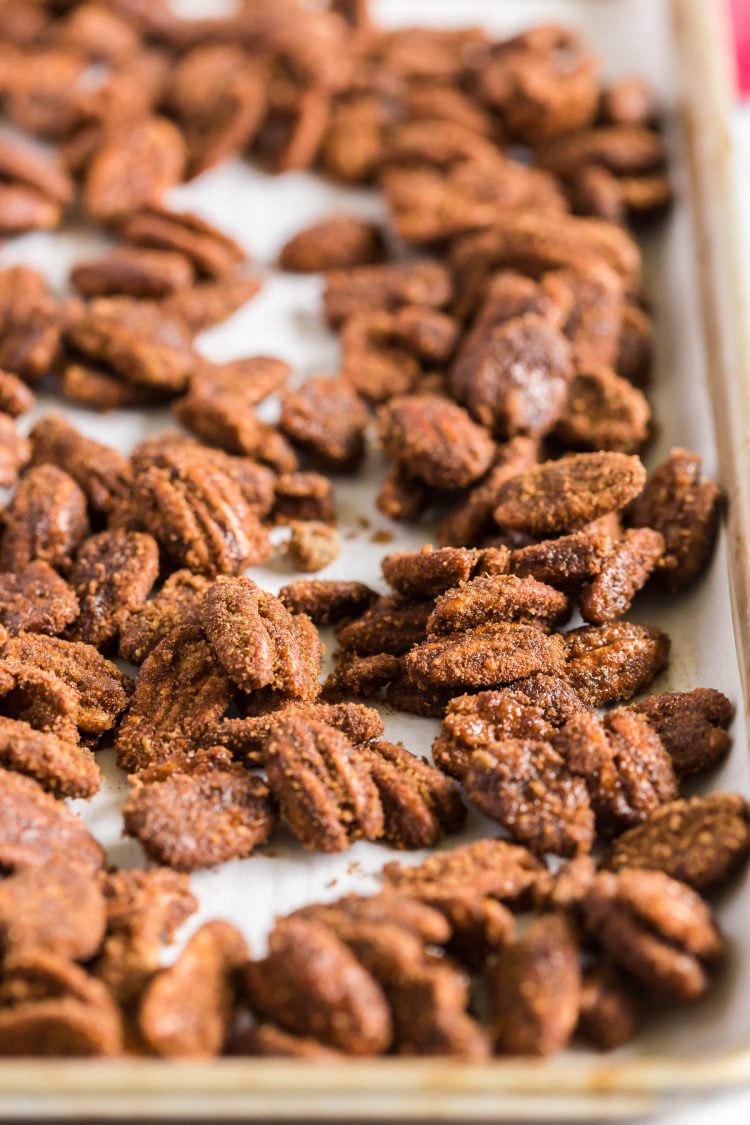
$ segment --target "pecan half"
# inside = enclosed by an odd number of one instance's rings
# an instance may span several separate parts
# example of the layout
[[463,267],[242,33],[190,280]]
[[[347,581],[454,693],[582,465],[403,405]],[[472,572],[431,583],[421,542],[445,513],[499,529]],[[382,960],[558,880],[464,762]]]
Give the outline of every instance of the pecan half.
[[158,643],[180,625],[200,626],[200,608],[203,595],[210,584],[210,580],[187,570],[179,570],[171,574],[154,598],[131,610],[119,630],[119,656],[135,664],[141,664]]
[[307,380],[299,386],[286,392],[282,399],[279,427],[291,442],[321,460],[324,465],[333,468],[346,468],[357,464],[363,456],[365,447],[364,436],[369,420],[369,412],[348,381],[340,378],[319,377]]
[[668,664],[671,643],[666,634],[657,628],[628,622],[616,622],[599,626],[587,626],[569,632],[564,639],[568,649],[566,674],[572,686],[584,701],[591,706],[598,706],[611,701],[628,699],[650,683]]
[[37,782],[18,773],[0,770],[2,785],[0,792],[0,864],[7,869],[25,866],[45,868],[62,854],[70,856],[74,865],[94,873],[104,864],[104,853],[101,846],[88,831],[78,817],[61,802],[45,792]]
[[383,238],[380,229],[376,225],[346,214],[335,214],[297,232],[282,248],[279,255],[279,267],[284,270],[305,273],[372,265],[382,260],[384,253]]
[[631,706],[632,710],[644,715],[658,734],[671,757],[676,773],[682,777],[711,768],[727,753],[731,742],[726,730],[734,715],[734,707],[728,698],[715,689],[700,688],[687,692],[669,692],[649,697]]
[[[124,457],[113,449],[83,435],[59,415],[50,415],[39,421],[29,434],[32,446],[32,462],[33,466],[53,465],[69,474],[84,493],[94,511],[104,514],[111,510],[115,502],[129,498],[132,476],[130,466]],[[69,486],[58,478],[51,480],[48,472],[45,477],[35,476],[34,491],[39,498],[30,493],[24,500],[29,514],[26,518],[37,518],[35,504],[45,513],[49,504],[60,523],[68,510],[75,514],[74,534],[69,533],[71,546],[66,542],[59,550],[72,550],[73,541],[82,537],[83,518],[79,514],[78,499],[71,498]],[[55,487],[55,500],[47,500],[45,493]]]
[[71,583],[80,603],[80,612],[73,631],[76,638],[99,647],[104,647],[116,637],[130,613],[143,605],[158,575],[159,559],[157,543],[149,534],[119,530],[102,532],[88,539],[79,552],[71,574]]
[[60,633],[79,616],[79,604],[75,594],[68,584],[53,568],[43,561],[34,561],[11,573],[0,573],[0,622],[11,634],[23,631],[53,635]]
[[99,884],[94,873],[73,863],[55,860],[42,866],[22,866],[0,881],[0,944],[5,955],[12,951],[25,952],[32,948],[73,960],[88,961],[98,950],[105,931],[105,903]]
[[595,578],[582,590],[580,600],[581,613],[585,621],[598,625],[606,623],[624,615],[630,608],[635,594],[644,587],[663,555],[665,542],[660,532],[647,528],[628,530],[609,556],[603,560],[601,569]]
[[428,634],[448,634],[503,622],[511,622],[548,627],[566,620],[570,612],[568,600],[564,594],[532,578],[522,578],[512,575],[490,575],[475,578],[443,593],[438,597],[427,623]]
[[280,589],[278,596],[283,605],[293,614],[305,613],[316,625],[326,626],[361,616],[376,600],[378,595],[371,588],[360,582],[344,580],[327,580],[301,579],[289,583]]
[[503,623],[429,640],[415,646],[405,658],[406,671],[420,687],[480,688],[497,686],[536,673],[565,674],[565,643],[559,635],[546,635],[534,626],[512,623]]
[[100,788],[102,777],[91,751],[84,747],[59,737],[51,731],[37,730],[25,721],[1,716],[0,721],[0,765],[33,778],[47,791],[58,797],[71,798],[84,798],[93,796]]
[[495,446],[487,431],[473,422],[462,408],[442,397],[431,395],[413,395],[392,399],[380,412],[381,437],[387,453],[410,475],[437,489],[454,490],[465,487],[482,476],[492,463]]

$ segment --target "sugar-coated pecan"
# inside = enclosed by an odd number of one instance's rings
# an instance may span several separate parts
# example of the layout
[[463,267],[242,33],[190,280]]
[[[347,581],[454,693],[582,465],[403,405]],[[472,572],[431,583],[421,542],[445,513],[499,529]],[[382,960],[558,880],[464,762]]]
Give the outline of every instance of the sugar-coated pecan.
[[504,481],[535,462],[538,454],[538,444],[536,440],[525,436],[519,436],[497,447],[494,462],[485,478],[471,489],[443,521],[438,530],[438,540],[441,545],[472,546],[481,540],[482,536],[494,527],[493,513],[497,503],[498,492]]
[[131,705],[117,733],[118,763],[127,770],[139,770],[191,750],[202,729],[223,714],[231,698],[232,690],[228,675],[215,661],[210,647],[197,626],[183,625],[170,632],[150,653],[139,670]]
[[643,1009],[628,983],[613,966],[606,964],[600,966],[594,965],[583,970],[579,1017],[577,1032],[601,1049],[608,1050],[621,1046],[633,1038],[642,1020]]
[[594,837],[594,818],[585,784],[567,768],[565,760],[548,742],[515,738],[492,744],[486,749],[476,751],[469,761],[468,770],[462,781],[468,797],[487,815],[501,823],[514,838],[540,854],[548,851],[562,855],[573,855],[590,850]]
[[35,405],[36,399],[33,393],[24,381],[14,374],[0,369],[0,412],[15,418],[29,411]]
[[619,179],[611,172],[602,166],[594,165],[585,165],[576,171],[571,178],[568,190],[571,208],[575,214],[600,218],[615,224],[625,224],[627,215],[622,185]]
[[492,969],[491,987],[493,1010],[493,1027],[497,1049],[503,1053],[541,1055],[549,1055],[564,1047],[572,1035],[578,1021],[581,993],[581,975],[579,965],[579,952],[568,921],[556,914],[543,914],[534,921],[524,935],[501,950]]
[[80,612],[73,630],[75,638],[100,647],[105,646],[116,637],[130,613],[143,605],[159,574],[159,557],[157,544],[151,536],[138,532],[114,530],[100,533],[87,540],[79,552],[69,578],[80,603]]
[[394,521],[417,521],[429,506],[432,497],[431,491],[424,482],[409,474],[398,462],[390,468],[383,479],[380,491],[376,498],[376,505],[379,511]]
[[351,1055],[374,1055],[386,1050],[392,1038],[391,1020],[387,1003],[381,988],[334,933],[320,923],[307,919],[297,918],[284,920],[276,925],[269,938],[269,952],[263,960],[250,962],[244,975],[252,1009],[291,1033],[308,1036]]
[[286,392],[282,400],[279,427],[289,440],[331,468],[345,468],[357,464],[364,452],[364,433],[369,421],[369,412],[347,380],[333,377],[315,377]]
[[[116,501],[128,498],[132,479],[132,472],[126,459],[113,449],[85,436],[68,423],[61,415],[49,415],[38,422],[30,432],[33,466],[52,465],[69,474],[84,493],[92,508],[99,513],[107,513]],[[46,479],[35,478],[36,489],[46,491],[53,486],[62,493],[64,486],[59,477],[51,483],[48,474]],[[70,489],[67,485],[63,499],[55,497],[55,505],[77,505],[77,501],[70,498]],[[33,499],[41,507],[46,501],[29,496],[27,501],[30,510]],[[76,541],[80,534],[79,529],[82,525],[76,513]],[[66,517],[61,513],[56,517],[61,521]]]
[[570,455],[558,461],[547,462],[527,469],[509,479],[501,486],[494,518],[502,527],[524,531],[540,536],[571,531],[613,511],[621,510],[642,490],[646,478],[645,469],[637,457],[615,452],[599,452]]
[[80,730],[93,734],[100,734],[114,726],[118,715],[125,709],[132,686],[130,679],[91,645],[38,634],[24,633],[12,638],[0,638],[0,649],[3,659],[26,665],[52,675],[65,683],[74,692],[75,708],[75,721]]
[[393,846],[401,848],[421,848],[434,846],[446,832],[458,831],[465,819],[466,811],[459,795],[457,786],[424,760],[409,753],[402,745],[384,741],[376,741],[359,751],[378,790],[384,814],[383,838]]
[[542,317],[529,313],[495,326],[485,333],[483,342],[474,344],[471,364],[465,359],[453,368],[452,387],[458,399],[467,406],[472,416],[502,437],[511,438],[520,434],[540,436],[549,431],[564,411],[573,370],[569,345],[558,330]]
[[52,230],[58,226],[62,218],[62,209],[60,205],[34,188],[16,182],[8,183],[0,182],[0,234],[4,236],[24,233],[36,230]]
[[565,673],[574,689],[588,705],[595,706],[618,700],[627,700],[649,684],[668,664],[671,640],[659,628],[627,622],[616,622],[599,626],[586,626],[569,632],[564,639],[569,653]]
[[71,45],[94,61],[109,63],[116,66],[137,53],[140,45],[140,37],[136,27],[123,15],[92,2],[82,4],[71,12],[57,27],[57,41]]
[[60,391],[63,397],[68,400],[100,412],[131,407],[146,407],[154,405],[161,397],[159,392],[127,382],[109,369],[90,363],[74,363],[65,365],[60,378]]
[[45,868],[54,860],[62,855],[69,856],[72,863],[91,872],[97,871],[104,863],[104,853],[102,847],[87,830],[79,818],[62,803],[44,791],[36,781],[19,773],[0,770],[2,785],[0,793],[0,862],[5,870],[25,866]]
[[725,756],[731,744],[726,730],[734,715],[734,707],[727,697],[715,689],[699,688],[688,692],[669,692],[649,697],[631,706],[632,710],[644,715],[658,734],[671,757],[676,773],[681,777],[709,769]]
[[78,866],[59,859],[43,866],[21,866],[0,881],[0,945],[6,955],[12,951],[23,952],[31,948],[74,960],[87,961],[95,954],[101,943],[105,929],[105,905],[101,889],[94,873]]
[[54,673],[44,671],[33,664],[4,656],[0,663],[0,696],[2,700],[2,711],[5,716],[25,722],[37,730],[54,734],[67,743],[77,744],[80,738],[77,724],[79,695],[72,686]]
[[119,643],[119,656],[135,664],[141,664],[157,644],[180,625],[200,625],[200,607],[203,594],[211,583],[208,578],[183,569],[171,574],[154,598],[132,610],[120,628]]
[[640,124],[616,123],[581,130],[571,136],[552,138],[536,148],[536,156],[540,164],[562,179],[567,179],[583,166],[595,165],[604,167],[618,176],[630,176],[652,172],[663,165],[665,158],[664,141],[658,132]]
[[478,550],[458,547],[447,547],[435,549],[428,545],[417,551],[399,552],[385,556],[381,563],[383,574],[390,586],[403,596],[414,598],[425,598],[433,597],[466,581],[474,574],[485,573],[502,573],[504,557]]
[[601,572],[605,562],[612,554],[615,544],[608,529],[593,524],[578,531],[515,549],[511,553],[510,566],[511,572],[522,577],[532,577],[563,590],[578,590],[583,583],[596,578]]
[[54,635],[60,633],[78,617],[79,605],[76,595],[66,581],[50,566],[45,562],[37,560],[11,573],[0,573],[0,623],[12,634],[24,631]]
[[121,1016],[106,987],[67,958],[55,953],[31,948],[15,952],[6,959],[0,995],[0,1057],[77,1057],[116,1056],[123,1050]]
[[336,325],[356,313],[380,309],[391,310],[407,304],[437,308],[446,306],[451,298],[452,286],[448,269],[440,262],[423,260],[418,262],[359,267],[347,270],[331,270],[327,276],[323,301],[326,315],[332,325]]
[[485,1060],[490,1054],[490,1047],[485,1030],[467,1013],[468,991],[465,975],[446,962],[426,960],[385,990],[390,1004],[394,1030],[394,1046],[399,1055],[452,1056],[477,1061]]
[[328,523],[335,523],[336,515],[333,485],[331,480],[316,472],[291,472],[282,474],[276,479],[275,498],[272,516],[274,522],[284,524],[296,520],[317,520]]
[[650,528],[638,528],[627,531],[619,543],[615,544],[612,553],[604,559],[599,573],[582,590],[580,600],[581,614],[586,621],[596,625],[601,625],[621,617],[629,610],[636,593],[646,584],[651,574],[658,565],[664,551],[665,541],[661,533]]
[[193,935],[175,962],[155,975],[146,988],[138,1010],[138,1026],[145,1042],[155,1054],[166,1057],[208,1058],[220,1054],[228,1037],[236,995],[235,982],[240,969],[247,959],[247,947],[239,931],[227,922],[215,921],[205,924]]
[[320,159],[325,172],[333,178],[348,183],[365,183],[370,181],[383,156],[384,141],[383,134],[385,115],[382,99],[368,91],[350,93],[334,101],[320,153]]
[[631,829],[615,841],[607,864],[611,869],[644,868],[658,870],[703,892],[723,883],[741,866],[750,852],[750,811],[744,798],[738,794],[720,792],[665,804],[645,823]]
[[384,245],[381,230],[374,224],[350,215],[336,214],[323,219],[312,225],[301,230],[285,243],[279,254],[279,264],[282,270],[306,273],[370,265],[382,261],[384,254]]
[[526,900],[538,881],[546,876],[545,865],[526,848],[504,839],[479,839],[448,851],[435,852],[417,866],[405,866],[395,860],[386,864],[383,870],[383,877],[388,889],[429,902],[432,897],[465,890],[512,904],[521,903]]
[[153,250],[131,247],[122,247],[113,250],[101,257],[78,263],[71,272],[70,279],[73,286],[78,292],[89,298],[102,296],[123,295],[147,299],[160,299],[191,284],[194,277],[192,265],[184,255],[169,251]]
[[301,579],[289,583],[280,589],[278,596],[284,606],[292,613],[304,613],[317,625],[325,626],[361,616],[376,600],[378,595],[369,587],[363,583],[346,580],[327,580]]
[[304,617],[291,615],[278,598],[264,592],[249,577],[218,579],[203,595],[200,612],[201,624],[216,658],[235,683],[246,692],[270,686],[287,698],[313,699],[319,692],[320,643],[310,645],[311,633],[304,627]]
[[124,218],[140,207],[159,202],[163,194],[179,182],[184,172],[186,156],[184,139],[176,126],[163,117],[151,117],[114,132],[96,153],[88,168],[84,190],[84,207],[89,217],[95,221],[112,222]]
[[424,361],[438,362],[447,358],[455,345],[456,323],[453,319],[435,310],[408,306],[393,311],[379,310],[354,314],[347,319],[341,330],[342,374],[353,389],[371,403],[382,403],[392,398],[415,390],[422,379]]
[[610,712],[601,721],[594,713],[583,713],[572,717],[550,740],[572,772],[583,778],[587,785],[599,832],[605,836],[612,836],[655,815],[660,806],[675,799],[678,794],[678,787],[670,758],[659,737],[644,717],[622,707]]
[[285,1031],[270,1022],[262,1022],[233,1035],[228,1047],[228,1054],[241,1056],[303,1059],[309,1062],[329,1063],[342,1057],[341,1053],[320,1043],[314,1038],[295,1035]]
[[202,360],[191,379],[187,398],[179,401],[185,404],[184,414],[189,418],[203,409],[215,412],[217,420],[223,417],[230,419],[232,412],[247,411],[281,388],[287,380],[291,369],[284,361],[271,356],[249,356],[218,364]]
[[472,421],[464,410],[447,399],[430,395],[413,395],[394,399],[381,410],[380,421],[382,442],[387,452],[409,474],[436,488],[453,490],[465,487],[483,475],[490,465],[494,454],[494,444],[487,431]]
[[617,357],[614,365],[616,372],[640,388],[646,386],[650,375],[653,347],[653,335],[651,317],[637,304],[629,301],[624,306]]
[[258,278],[241,274],[235,274],[204,282],[178,291],[163,301],[164,311],[181,321],[193,336],[227,319],[259,293],[261,284]]
[[56,160],[36,150],[8,138],[4,138],[0,144],[0,179],[17,183],[36,190],[41,196],[62,205],[67,205],[72,201],[74,190],[73,182],[65,170]]
[[0,367],[33,382],[48,372],[59,352],[61,329],[66,305],[59,305],[41,274],[27,267],[17,266],[0,271]]
[[559,911],[570,914],[577,919],[577,912],[596,875],[597,865],[591,855],[583,853],[568,860],[560,866],[552,877],[547,882],[540,882],[535,897],[535,906],[539,909]]
[[180,422],[206,442],[217,446],[229,453],[250,457],[269,465],[278,472],[293,472],[297,466],[297,458],[288,442],[276,428],[262,421],[249,406],[244,389],[237,390],[234,378],[234,386],[220,385],[200,387],[175,403],[174,411]]
[[352,924],[361,923],[376,926],[395,926],[416,938],[423,944],[444,945],[450,937],[450,926],[442,913],[409,896],[388,891],[371,895],[347,895],[331,903],[315,903],[301,908],[294,912],[293,916],[313,919],[322,923],[340,934]]
[[18,433],[14,420],[9,415],[0,413],[0,487],[10,487],[15,484],[20,470],[27,464],[31,457],[32,450],[28,440]]
[[284,701],[281,707],[266,714],[241,718],[220,719],[206,727],[205,738],[207,743],[226,747],[235,759],[240,759],[251,764],[263,764],[266,744],[279,723],[291,714],[298,714],[304,718],[320,721],[341,731],[353,744],[363,744],[382,735],[384,731],[382,719],[374,709],[355,703],[300,702]]
[[723,956],[724,942],[713,920],[711,910],[694,890],[659,871],[631,869],[615,873],[603,872],[597,876],[583,902],[586,925],[591,935],[614,962],[647,987],[678,1000],[696,1000],[708,987],[710,971]]
[[418,685],[424,687],[478,688],[498,686],[535,673],[565,674],[565,642],[557,635],[546,635],[534,626],[512,623],[502,623],[431,639],[416,645],[405,658],[405,668]]
[[340,549],[340,541],[338,529],[320,521],[307,521],[291,520],[290,525],[290,537],[287,544],[287,552],[290,560],[296,569],[308,572],[316,572],[326,567],[338,557]]
[[326,699],[333,700],[350,696],[366,698],[376,695],[384,687],[400,675],[401,669],[401,661],[399,657],[386,653],[362,656],[343,650],[335,656],[335,666],[323,685],[323,694]]
[[158,968],[161,944],[171,942],[178,927],[197,909],[198,902],[190,892],[188,876],[165,868],[152,868],[148,870],[122,869],[105,875],[102,880],[102,890],[105,898],[107,927],[100,954],[93,966],[94,973],[102,979],[120,1004],[128,1009],[139,998],[147,982]]
[[722,491],[714,481],[701,479],[702,463],[700,456],[687,450],[676,448],[671,451],[670,456],[653,471],[629,513],[631,523],[637,527],[650,527],[661,532],[665,541],[665,550],[660,563],[670,590],[677,593],[692,583],[706,566],[711,555],[717,533]]
[[564,594],[535,579],[504,575],[480,576],[446,591],[438,597],[427,623],[429,635],[452,633],[501,622],[517,622],[538,625],[542,627],[558,624],[568,618],[570,612],[568,600]]
[[565,409],[555,429],[555,437],[569,449],[611,450],[634,454],[642,447],[648,435],[651,412],[648,402],[643,393],[628,380],[606,368],[578,373],[571,384]]
[[71,798],[84,798],[93,796],[99,789],[102,780],[100,771],[90,750],[82,746],[59,737],[52,731],[37,730],[25,721],[3,716],[0,720],[0,764],[4,767],[33,778],[47,791],[58,797]]
[[425,638],[427,620],[432,609],[432,602],[427,601],[413,602],[403,598],[382,596],[363,614],[353,621],[339,625],[336,631],[337,638],[342,648],[365,656],[387,653],[398,655],[405,653]]

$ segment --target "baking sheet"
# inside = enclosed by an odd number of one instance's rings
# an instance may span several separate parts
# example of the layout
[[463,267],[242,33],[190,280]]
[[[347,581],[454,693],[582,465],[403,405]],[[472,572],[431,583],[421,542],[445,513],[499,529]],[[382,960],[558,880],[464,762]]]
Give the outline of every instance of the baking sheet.
[[[707,379],[688,181],[682,136],[675,126],[675,73],[668,0],[396,0],[374,0],[374,15],[385,25],[458,26],[479,22],[501,36],[538,22],[559,21],[579,29],[603,59],[607,78],[638,72],[653,82],[666,109],[677,201],[669,219],[648,237],[646,277],[656,324],[656,359],[652,398],[659,433],[644,459],[653,466],[676,443],[700,451],[708,476],[718,471]],[[320,279],[274,274],[273,262],[280,245],[297,229],[335,209],[375,218],[383,214],[382,204],[370,191],[340,188],[301,173],[272,178],[237,160],[214,170],[171,193],[170,203],[199,212],[241,241],[266,280],[261,294],[230,321],[200,338],[200,348],[213,360],[263,353],[277,355],[293,365],[296,378],[337,371],[338,343],[325,327],[320,312]],[[209,917],[224,917],[242,928],[255,955],[261,953],[272,918],[304,903],[378,888],[377,872],[390,858],[418,862],[424,853],[394,853],[381,846],[359,843],[341,856],[310,856],[280,830],[265,853],[192,876],[201,911],[184,927],[183,938]],[[723,690],[737,704],[733,751],[724,766],[698,785],[695,790],[729,788],[750,794],[746,719],[729,603],[727,536],[723,533],[708,574],[688,595],[668,602],[648,594],[637,599],[629,618],[665,628],[674,642],[671,668],[648,691],[709,686]],[[746,880],[735,883],[720,901],[720,919],[731,948],[730,964],[706,1002],[653,1019],[634,1044],[606,1057],[606,1066],[626,1059],[699,1058],[750,1042],[750,944]],[[378,562],[387,551],[416,548],[431,540],[430,526],[404,528],[390,523],[374,509],[374,500],[385,465],[373,452],[361,477],[336,481],[343,551],[319,577],[358,579],[383,589]],[[60,233],[31,235],[15,240],[0,252],[2,265],[23,262],[44,270],[62,291],[70,265],[108,245],[96,231],[71,227]],[[106,787],[93,801],[72,803],[107,850],[108,861],[122,867],[143,863],[139,845],[121,838],[120,807],[129,790],[124,775],[114,767],[111,750],[98,755],[107,775]],[[171,424],[169,411],[117,412],[102,416],[53,401],[41,403],[39,413],[53,405],[88,434],[127,453],[136,441]],[[437,722],[383,710],[387,737],[402,741],[414,752],[428,755]],[[295,576],[282,558],[247,573],[272,592]],[[465,832],[444,842],[446,847],[497,831],[497,826],[472,812]],[[588,1052],[578,1048],[543,1067],[549,1076],[585,1065]],[[170,1064],[149,1063],[155,1111],[159,1110],[159,1078]],[[37,1064],[59,1080],[72,1066]],[[373,531],[391,531],[392,544],[373,543]],[[190,3],[191,12],[216,11],[219,4]],[[299,1112],[323,1109],[321,1100],[298,1103]],[[501,1087],[503,1062],[491,1066]],[[372,1063],[374,1084],[379,1067],[401,1065]],[[8,1114],[10,1103],[0,1101],[0,1113]]]

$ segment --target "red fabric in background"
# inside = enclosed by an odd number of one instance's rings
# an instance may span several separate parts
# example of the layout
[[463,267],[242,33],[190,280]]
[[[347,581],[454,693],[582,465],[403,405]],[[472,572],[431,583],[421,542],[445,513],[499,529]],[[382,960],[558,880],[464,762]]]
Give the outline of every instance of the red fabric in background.
[[[738,80],[741,93],[744,97],[750,96],[750,0],[731,0],[731,7],[734,21]],[[713,0],[706,0],[707,3]]]

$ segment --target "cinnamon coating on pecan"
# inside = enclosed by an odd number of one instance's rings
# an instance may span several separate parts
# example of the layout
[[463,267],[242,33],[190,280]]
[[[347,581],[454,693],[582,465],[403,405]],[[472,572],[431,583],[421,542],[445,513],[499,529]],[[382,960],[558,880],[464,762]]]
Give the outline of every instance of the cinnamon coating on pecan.
[[522,578],[512,575],[489,575],[475,578],[443,593],[436,599],[435,606],[427,622],[427,630],[430,635],[460,632],[481,626],[504,622],[510,622],[549,627],[566,620],[570,613],[568,600],[564,594],[532,578]]
[[379,228],[375,225],[350,215],[334,214],[297,232],[282,248],[279,255],[279,264],[281,269],[293,272],[309,273],[371,265],[381,261],[384,255],[383,239]]
[[158,643],[180,625],[198,626],[200,622],[200,609],[202,597],[210,583],[208,578],[185,569],[172,573],[154,597],[130,611],[119,632],[119,656],[135,664],[141,664]]
[[671,757],[676,773],[681,777],[709,769],[724,757],[730,747],[730,739],[726,729],[734,717],[734,707],[727,697],[714,689],[698,688],[688,692],[668,692],[652,696],[630,706],[632,710],[644,715],[658,734]]
[[0,882],[0,942],[4,955],[15,952],[23,953],[32,948],[76,961],[88,961],[98,950],[105,931],[105,903],[96,875],[91,871],[57,858],[44,866],[20,866]]
[[65,580],[45,562],[37,560],[11,573],[0,573],[0,622],[10,633],[15,634],[23,631],[53,635],[59,634],[79,616],[79,601],[74,592]]
[[380,412],[381,437],[386,451],[406,472],[433,487],[450,491],[465,487],[481,477],[490,466],[494,453],[494,444],[487,431],[473,422],[462,408],[449,400],[435,395],[412,395],[392,399]]
[[665,542],[661,533],[649,528],[628,530],[610,555],[604,559],[598,575],[582,590],[580,600],[581,614],[586,621],[599,626],[622,616],[629,610],[635,595],[647,582],[663,555]]
[[38,730],[23,720],[1,716],[0,721],[0,764],[4,767],[33,778],[48,792],[60,798],[89,798],[99,791],[102,779],[100,771],[90,750],[73,742],[67,741],[51,731]]
[[207,743],[226,747],[235,759],[239,758],[249,764],[264,764],[266,744],[280,722],[290,715],[298,715],[305,719],[320,721],[340,731],[355,745],[364,744],[382,735],[385,729],[382,720],[375,709],[356,703],[300,702],[284,700],[279,707],[264,714],[242,718],[221,718],[206,727],[204,736]]
[[425,638],[427,621],[434,605],[429,601],[411,602],[404,598],[382,596],[364,614],[352,621],[339,626],[336,631],[337,640],[343,649],[365,656],[387,653],[398,655],[406,653]]
[[372,589],[363,583],[349,580],[328,580],[300,579],[287,584],[280,589],[278,596],[283,605],[293,614],[305,613],[316,625],[325,626],[360,617],[376,600],[378,596]]
[[104,863],[104,853],[102,847],[87,830],[79,818],[62,803],[44,791],[34,779],[2,769],[0,773],[2,788],[0,792],[0,864],[7,869],[25,866],[45,868],[62,853],[70,856],[72,863],[89,872],[96,872]]
[[670,649],[670,640],[659,628],[627,622],[616,622],[599,626],[586,626],[569,632],[565,637],[568,655],[565,673],[572,686],[587,705],[596,706],[612,701],[629,699],[653,680],[668,664]]
[[100,647],[106,647],[117,635],[131,613],[142,606],[158,576],[159,566],[159,554],[156,542],[150,535],[117,529],[100,533],[87,540],[79,552],[71,573],[71,583],[80,603],[80,611],[73,632],[75,638]]
[[505,684],[537,672],[561,675],[565,670],[565,642],[557,634],[547,635],[534,626],[515,623],[501,623],[437,638],[430,638],[414,647],[405,658],[406,671],[420,687],[487,688]]
[[[59,415],[49,415],[40,420],[30,431],[33,466],[53,465],[69,474],[81,489],[95,512],[107,514],[116,502],[128,498],[132,481],[132,471],[126,459],[113,449],[83,435]],[[63,499],[56,497],[55,503],[60,505],[78,503],[71,499],[68,485]],[[37,488],[50,488],[49,474],[43,484],[38,483]],[[55,483],[58,489],[64,488],[58,479]],[[45,497],[39,504],[48,502]]]
[[330,469],[349,468],[361,460],[365,450],[364,435],[370,418],[367,409],[346,379],[319,377],[307,380],[299,386],[286,392],[282,399],[279,428],[292,443],[317,458]]

